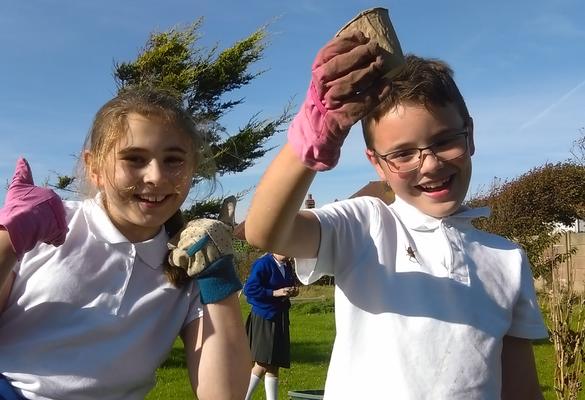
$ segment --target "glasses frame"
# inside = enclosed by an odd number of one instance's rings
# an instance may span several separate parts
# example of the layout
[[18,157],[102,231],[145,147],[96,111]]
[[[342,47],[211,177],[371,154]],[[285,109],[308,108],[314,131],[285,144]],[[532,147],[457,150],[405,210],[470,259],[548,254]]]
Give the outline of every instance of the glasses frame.
[[[469,150],[469,138],[470,132],[469,127],[465,127],[462,131],[457,132],[452,135],[454,137],[462,135],[465,137],[465,150],[460,155],[446,159],[444,158],[438,157],[433,149],[437,143],[433,143],[428,146],[420,148],[416,147],[400,150],[392,151],[382,155],[372,148],[371,150],[376,157],[384,161],[390,171],[394,173],[405,173],[417,170],[422,166],[423,159],[423,151],[427,150],[431,151],[434,157],[441,162],[449,161],[460,157],[466,154]],[[403,152],[408,150],[418,150],[418,162],[416,166],[409,169],[397,170],[387,158],[392,155],[398,153]]]

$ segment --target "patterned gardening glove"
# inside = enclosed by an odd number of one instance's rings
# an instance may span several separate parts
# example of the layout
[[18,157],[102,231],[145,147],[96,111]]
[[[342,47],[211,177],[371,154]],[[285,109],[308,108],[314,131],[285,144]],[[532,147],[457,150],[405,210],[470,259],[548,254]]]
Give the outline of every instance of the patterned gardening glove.
[[358,31],[353,31],[339,36],[328,42],[318,53],[312,67],[312,79],[304,103],[292,122],[288,132],[288,141],[305,166],[317,171],[329,170],[337,164],[341,147],[351,127],[376,106],[389,93],[389,81],[382,79],[385,72],[383,68],[383,60],[380,47],[375,42],[371,41]]
[[14,176],[7,192],[4,206],[0,211],[0,229],[4,229],[8,232],[12,246],[19,261],[25,253],[35,247],[38,242],[42,242],[56,246],[63,244],[68,229],[65,219],[65,211],[60,197],[50,189],[34,186],[31,169],[27,162],[24,158],[19,158],[16,165]]
[[235,197],[230,196],[224,202],[219,220],[203,218],[190,221],[185,228],[169,241],[169,264],[186,270],[188,275],[193,277],[198,281],[202,304],[216,303],[243,288],[237,275],[233,257],[233,212],[235,208]]

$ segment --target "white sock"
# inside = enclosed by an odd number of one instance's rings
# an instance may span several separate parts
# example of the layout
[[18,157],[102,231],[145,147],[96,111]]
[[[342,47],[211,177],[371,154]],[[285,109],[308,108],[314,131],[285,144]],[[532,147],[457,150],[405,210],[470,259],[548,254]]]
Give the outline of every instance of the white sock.
[[251,374],[248,390],[246,395],[245,400],[250,400],[257,386],[261,379],[261,378],[255,375],[256,374]]
[[278,398],[278,377],[269,375],[265,375],[264,380],[266,396],[266,400],[277,400]]

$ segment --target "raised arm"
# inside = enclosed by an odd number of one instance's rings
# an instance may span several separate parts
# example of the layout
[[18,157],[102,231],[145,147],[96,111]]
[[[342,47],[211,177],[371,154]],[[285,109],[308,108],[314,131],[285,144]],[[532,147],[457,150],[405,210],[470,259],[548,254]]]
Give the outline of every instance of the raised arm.
[[20,158],[17,162],[13,178],[7,192],[4,205],[0,210],[0,313],[4,306],[14,277],[11,271],[17,259],[21,259],[24,254],[34,248],[38,242],[43,242],[57,246],[63,243],[67,230],[64,207],[59,196],[50,189],[34,186],[31,169],[25,159]]
[[193,321],[184,330],[182,337],[185,347],[188,369],[192,388],[200,400],[240,400],[244,398],[247,390],[252,362],[243,323],[237,295],[233,294],[219,302],[206,305],[203,317]]
[[262,178],[255,193],[246,221],[246,240],[254,246],[288,256],[301,257],[314,257],[319,249],[320,232],[319,223],[312,213],[298,212],[316,172],[331,169],[337,164],[341,147],[351,127],[363,117],[384,98],[388,90],[387,82],[381,79],[384,74],[380,48],[375,42],[371,42],[361,33],[355,31],[332,39],[318,53],[312,67],[312,79],[304,102],[289,128],[288,142],[279,153]]
[[12,268],[16,262],[17,259],[11,244],[8,233],[4,230],[0,230],[0,314],[3,311],[12,286],[13,278]]
[[320,231],[319,224],[315,216],[309,212],[298,212],[316,172],[305,166],[294,152],[290,145],[286,144],[269,166],[257,187],[252,203],[247,215],[245,229],[247,241],[252,245],[275,253],[298,257],[314,257],[317,253],[319,243]]

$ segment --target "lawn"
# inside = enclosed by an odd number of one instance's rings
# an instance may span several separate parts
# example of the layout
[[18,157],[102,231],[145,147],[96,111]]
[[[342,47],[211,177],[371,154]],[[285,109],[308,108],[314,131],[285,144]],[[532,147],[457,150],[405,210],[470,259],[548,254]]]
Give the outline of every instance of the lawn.
[[[323,389],[332,344],[335,333],[332,294],[332,288],[326,287],[313,286],[303,288],[298,300],[294,302],[290,312],[291,328],[291,344],[292,364],[290,369],[282,369],[280,376],[279,399],[287,400],[289,390],[318,389]],[[171,400],[192,399],[191,389],[186,375],[182,341],[177,340],[169,358],[157,372],[157,384],[147,397],[148,400]],[[540,383],[543,389],[546,400],[556,400],[553,387],[554,364],[554,347],[547,341],[535,343],[534,348]],[[254,400],[265,400],[263,386],[259,386],[255,393]],[[242,313],[245,319],[250,309],[242,296]],[[585,394],[581,394],[578,400],[585,400]]]

